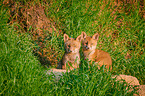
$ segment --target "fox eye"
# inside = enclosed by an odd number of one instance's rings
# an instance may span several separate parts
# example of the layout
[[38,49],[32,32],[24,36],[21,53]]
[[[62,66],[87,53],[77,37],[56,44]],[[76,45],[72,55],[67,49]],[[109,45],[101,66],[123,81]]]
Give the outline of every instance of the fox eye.
[[87,45],[88,43],[88,41],[84,43]]
[[67,46],[70,47],[70,45]]

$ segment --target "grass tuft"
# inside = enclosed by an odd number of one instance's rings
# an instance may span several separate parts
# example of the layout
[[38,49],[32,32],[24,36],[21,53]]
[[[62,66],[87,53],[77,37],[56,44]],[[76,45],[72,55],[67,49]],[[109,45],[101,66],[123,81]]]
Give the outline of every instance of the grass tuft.
[[[6,22],[11,22],[9,14],[9,9],[5,7],[4,3],[1,0],[0,9],[0,50],[0,95],[48,95],[52,96],[57,95],[63,96],[70,95],[90,95],[105,96],[103,95],[112,96],[131,96],[136,90],[129,91],[131,86],[128,86],[125,82],[121,83],[115,81],[111,76],[117,74],[124,74],[134,76],[139,80],[140,84],[145,84],[145,67],[144,56],[145,58],[144,49],[145,32],[144,27],[144,19],[140,12],[140,2],[135,2],[134,4],[128,3],[124,3],[120,1],[117,4],[115,1],[93,0],[80,0],[76,1],[52,0],[48,2],[41,0],[35,0],[32,2],[29,0],[31,3],[27,3],[29,4],[40,4],[44,7],[46,16],[52,20],[56,25],[56,29],[61,31],[61,35],[52,29],[52,33],[50,35],[46,30],[44,33],[46,36],[46,38],[39,38],[44,40],[42,45],[46,47],[45,48],[56,51],[48,52],[44,55],[50,55],[55,58],[59,61],[62,57],[64,52],[63,39],[63,33],[67,34],[71,37],[75,38],[79,35],[84,31],[91,36],[95,33],[99,33],[100,37],[98,43],[97,48],[105,51],[109,52],[112,58],[113,62],[113,70],[110,72],[105,71],[105,67],[103,65],[100,70],[95,66],[88,65],[88,62],[82,59],[80,69],[71,71],[70,73],[64,73],[60,79],[56,80],[54,74],[46,74],[48,69],[42,67],[38,59],[33,53],[33,49],[39,50],[41,46],[37,46],[43,42],[37,42],[32,41],[32,34],[26,33],[21,33],[23,27],[19,26],[22,24],[15,23],[11,25]],[[27,2],[24,0],[20,0],[16,2],[17,4],[22,1],[26,6]],[[14,28],[16,24],[18,28]],[[44,49],[41,54],[46,50]]]

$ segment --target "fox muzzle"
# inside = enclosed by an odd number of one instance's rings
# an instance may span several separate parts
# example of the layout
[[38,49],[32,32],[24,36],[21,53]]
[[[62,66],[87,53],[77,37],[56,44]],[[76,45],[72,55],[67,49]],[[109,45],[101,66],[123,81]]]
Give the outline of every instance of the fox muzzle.
[[89,47],[88,46],[84,46],[85,49],[89,49]]

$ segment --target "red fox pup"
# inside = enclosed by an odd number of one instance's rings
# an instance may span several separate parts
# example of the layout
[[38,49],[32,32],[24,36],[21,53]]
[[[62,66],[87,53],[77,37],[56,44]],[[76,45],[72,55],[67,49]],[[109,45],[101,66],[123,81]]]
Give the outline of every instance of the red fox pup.
[[61,64],[62,69],[66,69],[67,65],[67,63],[70,69],[71,70],[75,68],[78,68],[79,66],[80,60],[80,56],[79,52],[81,45],[81,40],[82,36],[81,35],[76,38],[77,39],[69,38],[70,37],[66,34],[64,34],[64,41],[65,53],[62,59]]
[[94,62],[98,63],[99,66],[106,65],[106,69],[107,67],[109,70],[109,66],[111,70],[112,68],[112,60],[110,55],[108,55],[110,54],[101,50],[96,49],[97,43],[99,36],[99,34],[97,33],[92,36],[93,37],[87,36],[88,35],[84,32],[82,32],[82,41],[83,53],[85,57],[85,60],[87,57],[89,61],[96,61]]

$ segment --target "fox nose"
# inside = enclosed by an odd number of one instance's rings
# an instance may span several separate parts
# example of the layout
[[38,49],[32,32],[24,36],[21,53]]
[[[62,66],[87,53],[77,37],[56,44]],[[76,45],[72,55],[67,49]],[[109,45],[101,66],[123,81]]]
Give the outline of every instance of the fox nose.
[[89,47],[87,46],[84,47],[87,49],[89,49]]
[[68,51],[68,52],[72,52],[69,48]]

